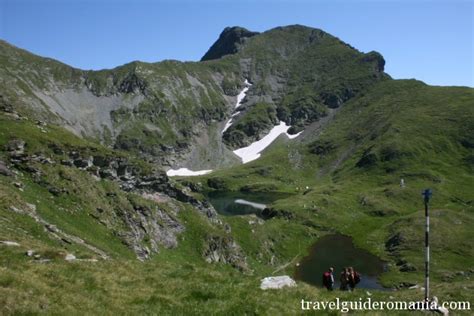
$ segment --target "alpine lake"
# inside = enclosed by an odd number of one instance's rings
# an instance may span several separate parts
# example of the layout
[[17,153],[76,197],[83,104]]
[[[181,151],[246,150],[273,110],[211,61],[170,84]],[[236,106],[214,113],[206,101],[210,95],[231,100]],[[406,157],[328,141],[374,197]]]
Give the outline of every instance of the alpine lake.
[[[361,276],[361,280],[357,287],[367,289],[388,290],[379,283],[378,278],[387,268],[386,263],[378,257],[372,254],[366,250],[355,246],[351,237],[336,233],[323,236],[314,243],[308,250],[308,254],[300,260],[299,264],[295,267],[294,278],[315,286],[322,287],[322,274],[332,266],[334,269],[334,278],[335,280],[334,289],[339,289],[340,283],[340,274],[343,268],[348,267],[353,267]],[[260,217],[267,205],[279,199],[287,198],[291,194],[270,192],[212,192],[207,195],[210,202],[219,214],[226,216],[238,216],[254,214]]]

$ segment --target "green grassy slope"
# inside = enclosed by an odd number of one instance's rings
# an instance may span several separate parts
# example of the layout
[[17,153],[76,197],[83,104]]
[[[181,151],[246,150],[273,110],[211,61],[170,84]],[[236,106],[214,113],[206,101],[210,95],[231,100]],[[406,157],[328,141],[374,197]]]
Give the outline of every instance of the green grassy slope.
[[224,134],[224,140],[229,146],[237,147],[248,144],[274,125],[267,120],[255,119],[259,115],[265,115],[273,121],[278,119],[292,126],[291,132],[298,132],[305,126],[327,115],[328,108],[337,108],[346,101],[360,93],[378,81],[388,80],[389,76],[383,72],[385,62],[382,56],[375,52],[365,54],[327,33],[320,30],[297,25],[272,29],[248,39],[237,54],[223,57],[220,62],[238,59],[248,62],[246,76],[254,83],[248,94],[249,101],[253,106],[235,119],[233,124]]
[[[296,193],[292,197],[275,202],[270,206],[280,214],[265,223],[254,236],[242,218],[227,219],[239,233],[238,239],[246,250],[262,253],[270,237],[277,249],[277,261],[282,262],[304,254],[307,246],[329,231],[337,231],[352,236],[356,244],[373,252],[390,263],[389,272],[382,277],[384,285],[393,286],[403,282],[421,283],[423,278],[424,242],[424,214],[421,190],[430,186],[434,192],[431,217],[432,275],[436,283],[449,282],[454,289],[473,282],[453,278],[455,272],[471,270],[474,251],[470,241],[474,235],[470,228],[474,220],[474,178],[472,160],[473,151],[474,93],[472,89],[451,87],[431,87],[416,81],[397,80],[380,83],[363,96],[350,101],[337,113],[335,119],[318,135],[305,135],[301,141],[282,141],[273,146],[258,160],[245,165],[214,173],[194,180],[206,185],[209,178],[226,190],[282,191]],[[401,238],[400,244],[390,244],[389,239],[397,235]],[[400,272],[403,266],[413,267],[416,271]],[[405,181],[405,189],[399,186],[402,177]],[[269,261],[271,253],[263,259]]]
[[[279,141],[258,160],[245,165],[187,181],[201,182],[205,187],[208,178],[219,178],[229,190],[276,190],[294,193],[290,198],[276,202],[271,206],[279,214],[262,225],[248,225],[249,217],[223,217],[231,227],[231,235],[243,249],[250,269],[243,273],[227,265],[206,263],[202,256],[207,236],[224,234],[189,206],[182,204],[179,219],[186,227],[175,250],[162,248],[149,262],[142,263],[133,258],[134,254],[88,213],[99,205],[103,208],[113,207],[101,192],[113,192],[120,207],[127,210],[128,195],[106,180],[95,182],[85,171],[54,165],[38,166],[47,180],[54,185],[55,174],[73,179],[69,184],[60,183],[75,194],[54,196],[25,171],[16,176],[24,185],[23,192],[14,186],[10,177],[1,176],[0,219],[0,240],[19,241],[20,247],[0,245],[0,303],[3,314],[46,313],[99,313],[190,314],[299,313],[301,300],[369,297],[363,290],[352,293],[329,293],[299,282],[296,288],[274,291],[259,290],[259,279],[271,275],[292,274],[294,266],[305,254],[309,245],[325,234],[335,230],[352,236],[356,244],[371,251],[389,262],[389,270],[381,279],[386,286],[393,286],[405,282],[422,284],[423,218],[420,190],[428,186],[435,190],[432,206],[432,244],[433,294],[444,300],[472,300],[473,283],[468,279],[474,254],[470,242],[474,218],[472,211],[472,139],[467,127],[472,125],[472,89],[431,87],[412,81],[391,81],[378,84],[370,93],[347,103],[320,136],[307,135],[300,141]],[[44,133],[35,123],[2,117],[0,134],[3,147],[12,137],[25,139],[28,153],[38,153],[58,159],[53,149],[59,147],[106,154],[125,155],[80,139],[54,126],[43,127]],[[65,253],[73,253],[79,258],[98,258],[89,249],[76,244],[66,244],[53,238],[30,217],[12,212],[11,207],[28,208],[27,203],[35,203],[39,214],[68,233],[78,236],[111,255],[110,260],[65,262]],[[421,299],[422,291],[404,289],[396,292],[371,291],[372,299]],[[395,234],[402,236],[401,243],[389,251],[384,243]],[[52,262],[40,263],[24,254],[29,248]],[[401,272],[397,263],[400,259],[412,265],[417,271]],[[443,126],[443,133],[430,130],[427,126]],[[399,177],[405,178],[406,188],[399,188]],[[360,160],[373,152],[374,158]],[[386,144],[397,143],[388,150]]]
[[[251,37],[237,54],[201,63],[184,63],[169,61],[153,64],[135,62],[110,70],[86,72],[0,44],[0,80],[13,77],[17,85],[0,93],[0,111],[11,105],[18,111],[17,91],[29,95],[32,82],[36,87],[48,89],[48,78],[76,88],[82,79],[94,95],[104,97],[120,93],[127,96],[142,93],[146,98],[134,109],[120,108],[112,113],[113,123],[121,127],[113,150],[89,139],[82,139],[61,128],[28,119],[15,119],[12,109],[0,114],[0,158],[15,175],[0,175],[0,241],[16,241],[20,246],[0,245],[0,314],[103,314],[297,314],[302,299],[366,298],[365,290],[352,293],[328,293],[300,282],[296,288],[273,291],[260,291],[259,280],[269,275],[293,274],[295,265],[307,252],[310,245],[326,234],[338,232],[352,236],[355,244],[370,251],[388,262],[388,271],[380,279],[388,287],[402,287],[403,283],[423,284],[424,219],[421,190],[430,186],[434,192],[431,205],[432,293],[442,300],[472,300],[474,248],[472,244],[474,215],[474,90],[461,87],[433,87],[414,80],[390,80],[383,72],[383,58],[375,52],[363,54],[322,31],[294,26],[273,30]],[[223,224],[213,224],[191,205],[164,197],[163,201],[150,201],[135,193],[122,190],[117,182],[91,175],[94,169],[86,171],[62,163],[75,151],[82,157],[98,156],[128,161],[143,177],[156,171],[140,152],[158,156],[161,152],[182,146],[194,136],[190,126],[214,126],[227,116],[223,94],[234,95],[239,91],[244,77],[254,80],[253,95],[255,103],[228,132],[236,134],[234,142],[269,127],[279,119],[294,125],[294,131],[307,127],[307,131],[295,140],[278,139],[257,161],[194,178],[178,179],[176,185],[183,186],[199,182],[205,191],[191,193],[203,199],[207,190],[281,191],[293,194],[270,205],[273,217],[259,225],[249,216],[219,217]],[[169,249],[160,244],[149,261],[139,262],[129,243],[131,230],[127,221],[139,220],[141,215],[160,211],[185,227],[177,236],[178,247]],[[226,264],[208,264],[204,258],[210,236],[235,239],[245,255],[248,268],[241,271]],[[13,139],[22,139],[30,161],[17,168],[11,165],[6,148]],[[372,299],[421,299],[422,291],[403,288],[397,291],[372,293]],[[67,234],[83,239],[87,245],[55,238],[50,230],[25,213],[35,214]],[[64,256],[69,252],[81,259],[101,259],[88,245],[98,248],[109,256],[109,260],[65,262]],[[336,115],[319,131],[314,133],[311,124],[333,111]],[[138,246],[153,248],[149,232],[139,237]],[[192,88],[190,76],[206,83],[202,89]],[[166,82],[176,100],[172,100],[161,89]],[[148,219],[162,228],[167,224],[156,216]],[[17,68],[9,64],[12,60],[34,66]],[[36,258],[24,255],[31,249],[41,256]],[[405,188],[398,184],[403,177]]]

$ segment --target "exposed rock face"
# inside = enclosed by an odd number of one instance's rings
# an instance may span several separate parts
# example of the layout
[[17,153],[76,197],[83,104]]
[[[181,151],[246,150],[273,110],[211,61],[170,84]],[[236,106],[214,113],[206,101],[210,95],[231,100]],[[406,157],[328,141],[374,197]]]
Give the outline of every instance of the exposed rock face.
[[10,156],[19,157],[21,157],[24,153],[25,148],[26,144],[23,140],[19,139],[14,139],[10,141],[9,141],[6,146],[6,150],[10,153]]
[[206,241],[206,247],[203,254],[207,262],[211,263],[214,262],[218,262],[232,265],[234,267],[242,271],[247,270],[248,268],[245,257],[239,245],[230,237],[210,236]]
[[212,222],[214,223],[221,224],[221,221],[217,217],[217,212],[211,204],[206,200],[199,200],[192,196],[190,191],[186,189],[180,189],[174,186],[170,185],[166,185],[164,186],[160,186],[162,192],[171,197],[181,202],[189,203],[192,205]]
[[396,260],[396,264],[399,268],[399,271],[404,272],[412,272],[417,270],[417,268],[406,260],[402,258],[400,251],[403,247],[403,244],[407,242],[406,238],[401,232],[397,232],[388,239],[385,244],[386,249]]
[[[85,170],[95,176],[111,180],[118,182],[120,186],[124,191],[135,192],[139,194],[160,192],[181,202],[189,203],[195,207],[208,218],[218,222],[217,213],[213,207],[206,201],[199,200],[192,196],[191,192],[185,188],[178,188],[170,183],[168,177],[164,171],[156,170],[149,174],[144,175],[138,166],[133,164],[123,157],[82,155],[76,151],[72,151],[68,153],[70,159],[66,160],[61,160],[61,164]],[[36,174],[38,179],[42,172],[32,164],[35,162],[47,163],[51,164],[56,163],[51,158],[38,155],[29,155],[24,152],[26,144],[23,140],[13,140],[8,145],[10,160],[15,167],[26,172]],[[49,192],[60,194],[60,189],[48,186]]]
[[13,174],[13,172],[8,168],[4,162],[0,160],[0,175],[8,176],[12,176]]
[[371,63],[373,63],[375,71],[380,74],[384,72],[385,61],[382,55],[379,53],[375,51],[372,51],[368,53],[363,57],[363,61]]
[[[160,244],[166,248],[173,248],[177,246],[177,235],[185,230],[184,226],[176,219],[157,207],[154,209],[142,206],[136,206],[133,213],[128,213],[124,214],[124,220],[129,228],[127,232],[120,234],[125,241],[134,251],[137,255],[138,259],[143,260],[148,259],[152,253],[158,253]],[[151,249],[143,241],[148,238]]]
[[[47,105],[50,111],[60,117],[64,125],[76,134],[81,135],[104,137],[104,131],[107,130],[114,136],[114,122],[111,113],[121,108],[133,108],[138,106],[138,104],[144,100],[143,94],[132,94],[127,97],[127,93],[123,92],[118,88],[116,94],[106,95],[100,95],[91,84],[90,89],[83,84],[77,83],[77,87],[72,86],[63,88],[55,86],[50,88],[51,91],[38,90],[34,91],[34,95],[38,103],[43,103]],[[126,86],[122,89],[133,89],[132,86]]]
[[4,95],[0,95],[0,111],[8,113],[10,113],[14,112],[13,107],[12,105],[7,102],[3,96]]
[[390,252],[394,252],[400,249],[398,248],[406,241],[404,236],[399,232],[390,237],[386,242],[385,245],[386,249]]
[[233,54],[238,51],[240,46],[244,43],[246,39],[259,34],[258,32],[252,32],[244,28],[240,27],[226,27],[220,35],[217,41],[215,42],[201,59],[203,61],[217,59],[229,54]]
[[290,211],[281,209],[277,209],[272,207],[269,208],[267,207],[262,210],[262,211],[260,215],[263,219],[267,220],[272,218],[275,217],[284,218],[282,219],[290,220],[294,218],[294,214]]
[[[83,153],[76,150],[66,152],[60,148],[53,148],[53,152],[57,152],[62,156],[66,155],[70,158],[61,160],[61,164],[73,168],[77,168],[89,173],[98,179],[102,178],[117,182],[123,191],[135,193],[158,202],[168,202],[173,199],[190,204],[214,224],[222,225],[222,222],[218,219],[216,210],[207,202],[195,198],[187,188],[180,188],[172,184],[164,171],[158,170],[146,174],[136,165],[124,157]],[[177,217],[179,207],[166,211],[158,206],[151,207],[130,199],[133,209],[129,210],[115,210],[115,214],[103,218],[100,213],[104,210],[99,210],[97,214],[91,213],[90,215],[105,225],[124,241],[136,254],[138,259],[143,260],[148,259],[154,253],[158,253],[160,247],[173,248],[178,244],[177,235],[184,231],[185,227],[180,223]],[[56,196],[69,193],[66,189],[56,187],[47,181],[43,176],[39,164],[55,164],[55,157],[46,157],[40,154],[31,155],[24,149],[27,145],[22,139],[14,139],[8,143],[7,148],[10,160],[14,167],[30,174],[35,182],[42,186],[47,188],[50,193]],[[60,229],[39,217],[35,209],[20,211],[33,217],[37,221],[43,224],[46,230],[60,239],[65,235]],[[75,240],[79,243],[84,243],[73,236],[65,239],[69,240]],[[157,193],[166,198],[155,200]],[[61,175],[69,181],[74,180],[65,175]],[[234,262],[232,258],[228,256],[230,261]],[[5,172],[11,172],[8,168]]]
[[147,85],[145,81],[134,73],[131,73],[119,84],[118,91],[128,94],[133,93],[137,94],[140,93],[145,93],[145,92]]

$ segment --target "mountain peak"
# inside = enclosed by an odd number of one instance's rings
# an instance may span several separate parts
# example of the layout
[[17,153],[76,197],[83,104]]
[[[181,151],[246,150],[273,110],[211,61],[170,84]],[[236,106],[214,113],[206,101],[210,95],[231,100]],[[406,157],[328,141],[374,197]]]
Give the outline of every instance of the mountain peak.
[[225,55],[232,54],[236,53],[239,49],[240,45],[244,43],[246,39],[259,34],[258,32],[253,32],[246,29],[238,26],[232,27],[227,27],[223,30],[218,39],[209,49],[206,53],[201,59],[201,61],[211,60],[214,59],[218,59]]

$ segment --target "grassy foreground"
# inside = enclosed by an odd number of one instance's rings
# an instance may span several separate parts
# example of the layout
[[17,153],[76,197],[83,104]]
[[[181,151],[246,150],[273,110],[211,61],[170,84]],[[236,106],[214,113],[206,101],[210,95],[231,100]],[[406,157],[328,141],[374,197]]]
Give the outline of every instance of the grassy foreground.
[[[408,290],[388,292],[367,291],[360,289],[353,293],[329,292],[298,282],[297,287],[263,291],[259,289],[261,274],[246,275],[228,267],[194,262],[186,262],[172,258],[163,259],[159,258],[150,262],[142,263],[132,260],[113,260],[93,263],[56,261],[45,264],[40,264],[26,260],[22,249],[10,248],[6,250],[2,247],[0,283],[0,300],[1,312],[6,315],[21,314],[100,314],[191,315],[222,315],[226,314],[235,315],[253,314],[272,315],[287,315],[302,314],[301,299],[312,301],[333,301],[338,297],[342,300],[356,300],[370,298],[374,300],[413,300],[422,298],[423,292],[419,290]],[[445,300],[468,300],[474,283],[456,282],[448,284],[434,283],[432,291]],[[391,311],[390,315],[417,314],[412,312],[397,312]],[[340,311],[326,312],[316,314],[339,315]],[[386,311],[369,314],[387,315]],[[13,262],[12,257],[23,258]]]

